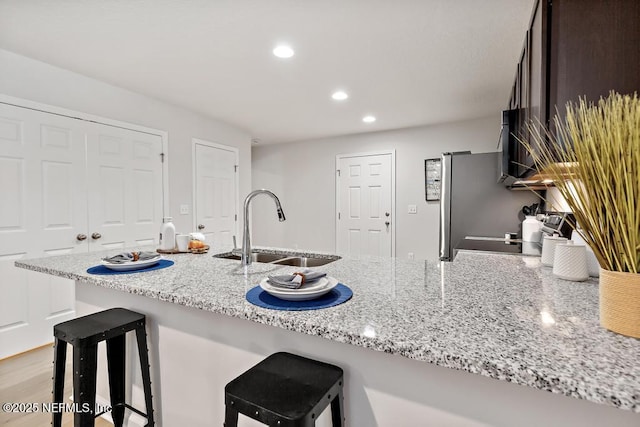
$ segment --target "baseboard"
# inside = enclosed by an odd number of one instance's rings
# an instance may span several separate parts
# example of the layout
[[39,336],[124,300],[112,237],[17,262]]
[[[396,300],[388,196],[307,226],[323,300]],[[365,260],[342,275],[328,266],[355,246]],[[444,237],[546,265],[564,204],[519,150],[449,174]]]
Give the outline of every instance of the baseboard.
[[34,351],[40,350],[46,347],[53,347],[54,343],[55,342],[48,342],[46,343],[26,350],[13,354],[9,354],[5,356],[0,357],[0,362],[1,362],[14,358],[21,356]]

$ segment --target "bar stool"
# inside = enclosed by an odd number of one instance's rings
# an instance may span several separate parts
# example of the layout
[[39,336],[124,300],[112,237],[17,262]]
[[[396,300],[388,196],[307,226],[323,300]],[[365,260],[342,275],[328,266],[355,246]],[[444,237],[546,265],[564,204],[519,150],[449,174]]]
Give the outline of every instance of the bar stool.
[[285,352],[279,352],[271,355],[227,384],[225,388],[225,427],[237,427],[238,412],[267,425],[280,427],[297,426],[314,426],[317,416],[331,403],[332,423],[333,427],[342,427],[344,422],[343,409],[343,370],[336,366]]
[[[112,415],[115,427],[122,427],[126,408],[148,419],[146,426],[153,427],[154,425],[149,364],[144,315],[122,308],[114,308],[74,319],[54,326],[55,346],[54,354],[53,403],[63,403],[65,365],[67,342],[73,346],[73,396],[78,412],[74,413],[74,427],[93,426],[96,418],[105,412],[95,414],[97,354],[97,349],[99,341],[106,341],[109,384]],[[125,403],[125,358],[126,354],[125,341],[126,333],[135,329],[145,397],[146,414]],[[54,412],[52,426],[61,427],[62,419],[62,412]],[[82,411],[86,407],[90,408],[89,412]]]

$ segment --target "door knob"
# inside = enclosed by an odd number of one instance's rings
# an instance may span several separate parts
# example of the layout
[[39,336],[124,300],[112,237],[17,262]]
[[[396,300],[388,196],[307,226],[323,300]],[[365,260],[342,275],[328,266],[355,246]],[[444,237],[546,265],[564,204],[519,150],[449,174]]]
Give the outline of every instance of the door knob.
[[200,224],[196,227],[200,230],[201,230],[205,228],[205,225],[201,224]]
[[79,241],[83,241],[87,239],[87,236],[84,234],[78,234],[76,237],[77,240]]
[[100,233],[95,232],[91,235],[92,239],[96,240],[101,238],[102,237]]
[[390,216],[390,213],[389,212],[385,212],[385,216],[388,217]]

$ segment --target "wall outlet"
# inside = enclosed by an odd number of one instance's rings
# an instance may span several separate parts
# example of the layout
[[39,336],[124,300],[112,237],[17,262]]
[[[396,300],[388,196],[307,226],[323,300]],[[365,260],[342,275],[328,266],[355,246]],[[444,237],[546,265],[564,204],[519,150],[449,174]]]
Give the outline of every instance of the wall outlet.
[[415,259],[414,253],[413,252],[409,252],[408,255],[408,259],[412,260]]
[[188,215],[189,213],[189,205],[185,204],[181,204],[183,205],[180,205],[180,214],[183,215]]
[[415,205],[408,205],[408,214],[416,214],[417,212],[417,206]]

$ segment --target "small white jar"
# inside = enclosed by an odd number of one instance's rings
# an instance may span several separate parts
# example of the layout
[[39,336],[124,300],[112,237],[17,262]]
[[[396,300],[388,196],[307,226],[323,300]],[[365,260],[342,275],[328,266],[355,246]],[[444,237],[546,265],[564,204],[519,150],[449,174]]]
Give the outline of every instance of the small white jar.
[[587,254],[587,264],[590,277],[599,277],[600,271],[600,266],[598,261],[592,249],[587,245],[585,240],[574,230],[572,234],[571,239],[578,245],[582,244],[585,245]]
[[576,245],[570,240],[565,243],[560,243],[556,244],[554,257],[553,272],[554,276],[558,277],[565,280],[576,281],[586,281],[589,277],[589,273],[587,263],[587,257],[586,246],[582,245]]
[[565,243],[567,240],[567,238],[558,236],[551,236],[545,235],[543,241],[541,260],[542,265],[547,266],[553,266],[555,253],[555,248],[558,243]]

